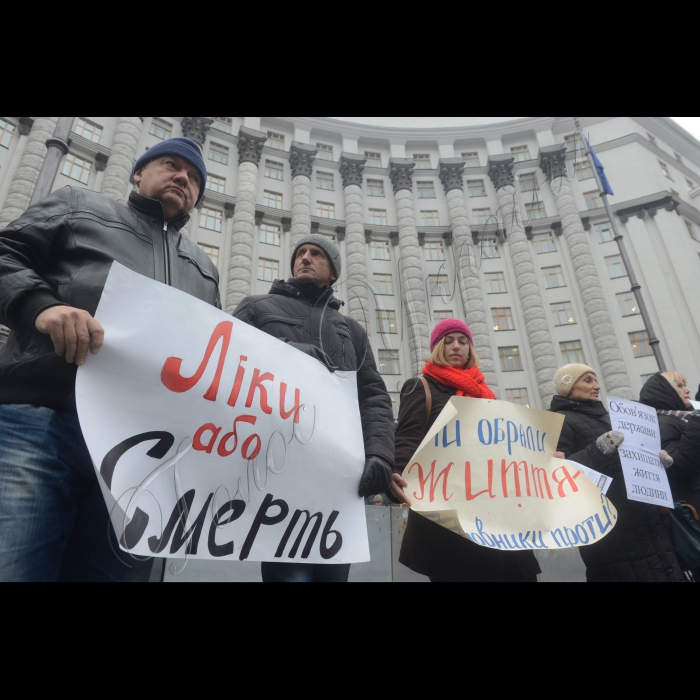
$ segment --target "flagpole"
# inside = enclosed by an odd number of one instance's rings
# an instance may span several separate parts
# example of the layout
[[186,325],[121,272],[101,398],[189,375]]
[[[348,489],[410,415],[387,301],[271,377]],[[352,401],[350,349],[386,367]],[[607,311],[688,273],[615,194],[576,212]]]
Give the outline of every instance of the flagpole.
[[653,350],[660,372],[667,372],[667,366],[663,354],[660,341],[656,336],[653,324],[643,296],[642,287],[638,280],[626,247],[625,241],[616,222],[615,217],[609,202],[606,190],[602,182],[578,117],[574,117],[576,127],[580,140],[595,176],[603,203],[610,221],[625,269],[630,280],[631,288],[635,295],[637,302],[649,339],[649,343]]

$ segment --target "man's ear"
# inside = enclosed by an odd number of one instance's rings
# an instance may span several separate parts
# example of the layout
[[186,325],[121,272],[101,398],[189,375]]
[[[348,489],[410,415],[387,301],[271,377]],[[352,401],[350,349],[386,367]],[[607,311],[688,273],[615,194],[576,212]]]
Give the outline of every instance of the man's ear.
[[141,169],[134,174],[134,182],[138,187],[143,179],[143,169]]

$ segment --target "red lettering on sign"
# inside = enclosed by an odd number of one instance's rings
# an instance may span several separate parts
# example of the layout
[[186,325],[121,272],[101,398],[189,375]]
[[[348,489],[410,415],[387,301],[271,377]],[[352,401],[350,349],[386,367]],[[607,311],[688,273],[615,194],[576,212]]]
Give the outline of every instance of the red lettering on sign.
[[283,420],[288,420],[293,414],[295,417],[295,423],[299,425],[300,419],[300,415],[299,415],[301,404],[300,389],[295,389],[295,404],[291,411],[285,411],[286,398],[286,394],[288,387],[286,383],[281,383],[280,392],[280,414]]
[[[198,430],[193,439],[193,446],[196,451],[206,452],[207,454],[211,454],[222,429],[212,424],[206,424]],[[202,440],[202,439],[207,432],[212,433],[212,437],[209,443],[205,445]]]
[[430,503],[435,502],[435,494],[441,479],[443,480],[443,498],[445,502],[449,502],[453,498],[454,494],[448,496],[447,493],[449,474],[455,463],[450,463],[435,479],[435,474],[437,462],[435,461],[427,475],[424,474],[423,468],[420,463],[415,463],[409,470],[409,475],[413,471],[414,467],[418,466],[419,474],[419,480],[421,491],[420,497],[414,492],[414,499],[421,501],[425,499],[426,486],[430,480]]
[[514,476],[516,492],[516,498],[522,498],[522,492],[520,480],[520,469],[522,466],[527,476],[528,466],[527,462],[512,462],[507,466],[507,460],[502,460],[502,482],[504,499],[509,497],[508,486],[508,473],[512,468],[514,471]]
[[237,403],[245,374],[245,368],[243,367],[243,363],[247,362],[248,358],[245,356],[240,356],[239,364],[232,392],[228,402],[228,406],[235,407],[236,403]]
[[489,460],[488,467],[488,489],[480,492],[474,495],[472,492],[472,470],[471,463],[467,462],[465,466],[465,488],[466,498],[468,502],[472,501],[485,494],[488,494],[491,499],[497,498],[493,493],[493,460]]
[[255,369],[253,378],[246,403],[246,408],[251,408],[255,398],[255,394],[259,389],[260,395],[260,405],[263,412],[269,415],[274,411],[268,404],[268,396],[266,387],[264,386],[264,382],[274,382],[275,378],[273,374],[267,373],[262,375],[260,370]]
[[[256,425],[257,419],[255,416],[241,416],[235,419],[232,432],[225,435],[219,444],[218,451],[219,456],[224,457],[228,457],[234,454],[238,446],[238,434],[237,436],[238,424],[240,422],[252,425]],[[233,438],[234,441],[233,446],[229,449],[228,443]]]
[[[577,477],[570,474],[566,466],[563,466],[553,472],[552,478],[558,485],[559,496],[562,498],[566,498],[565,486],[568,482],[572,489],[572,493],[578,493],[579,489],[575,481]],[[562,474],[562,479],[558,478],[557,474],[561,472]],[[577,475],[581,473],[578,471]]]

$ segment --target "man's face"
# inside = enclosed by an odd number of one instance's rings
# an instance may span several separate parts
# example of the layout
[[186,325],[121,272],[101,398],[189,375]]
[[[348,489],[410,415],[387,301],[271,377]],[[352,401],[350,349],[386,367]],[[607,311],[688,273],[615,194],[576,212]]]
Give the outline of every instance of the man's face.
[[173,156],[167,156],[153,161],[135,174],[134,179],[142,195],[149,198],[159,200],[162,204],[166,221],[170,221],[193,211],[199,196],[201,184],[201,177],[198,169],[184,159]]
[[298,251],[294,267],[294,276],[297,281],[303,284],[314,284],[319,287],[324,287],[332,284],[338,279],[334,276],[332,266],[326,253],[319,247],[312,245],[302,246]]

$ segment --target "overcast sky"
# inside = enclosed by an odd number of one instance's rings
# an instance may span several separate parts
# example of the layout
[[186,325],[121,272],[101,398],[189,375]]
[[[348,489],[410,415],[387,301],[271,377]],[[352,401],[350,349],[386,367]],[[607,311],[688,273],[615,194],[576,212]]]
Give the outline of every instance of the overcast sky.
[[[475,117],[418,117],[414,118],[408,117],[332,117],[338,119],[379,125],[413,127],[450,126],[481,124],[488,122],[498,122],[518,118],[516,117],[489,117],[485,118]],[[695,137],[700,139],[700,117],[672,117],[677,121]]]

